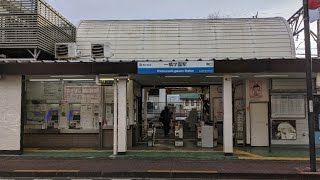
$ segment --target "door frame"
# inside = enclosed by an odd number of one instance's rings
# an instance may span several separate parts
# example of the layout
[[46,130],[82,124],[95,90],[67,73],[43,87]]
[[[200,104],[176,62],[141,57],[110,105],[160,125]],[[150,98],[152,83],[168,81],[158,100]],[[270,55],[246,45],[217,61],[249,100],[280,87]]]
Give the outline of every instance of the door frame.
[[268,101],[263,101],[259,102],[249,102],[249,108],[250,112],[249,110],[250,126],[250,145],[252,145],[252,125],[251,110],[251,104],[267,104],[267,124],[268,122],[267,128],[268,132],[267,130],[268,134],[268,145],[266,146],[262,146],[265,147],[270,147],[271,143],[270,138],[270,109],[269,105],[270,107],[270,102]]

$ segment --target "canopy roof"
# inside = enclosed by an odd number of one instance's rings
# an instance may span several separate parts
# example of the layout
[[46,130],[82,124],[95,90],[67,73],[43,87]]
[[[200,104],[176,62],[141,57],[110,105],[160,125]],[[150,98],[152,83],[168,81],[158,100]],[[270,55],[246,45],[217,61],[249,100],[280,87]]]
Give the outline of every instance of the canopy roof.
[[216,19],[212,20],[206,19],[162,20],[85,20],[80,23],[77,34],[77,42],[78,48],[83,56],[87,56],[91,54],[91,43],[95,43],[99,42],[109,44],[111,57],[108,59],[117,61],[121,60],[125,61],[138,60],[136,61],[151,60],[195,60],[200,59],[205,60],[215,58],[289,58],[295,57],[295,51],[292,33],[286,20],[282,18],[251,18],[249,19]]

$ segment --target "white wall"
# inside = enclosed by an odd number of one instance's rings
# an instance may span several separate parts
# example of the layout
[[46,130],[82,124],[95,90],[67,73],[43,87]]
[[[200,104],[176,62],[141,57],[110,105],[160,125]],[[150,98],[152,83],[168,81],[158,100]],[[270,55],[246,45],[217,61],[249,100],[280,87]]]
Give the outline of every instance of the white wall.
[[301,90],[306,89],[306,80],[304,79],[272,79],[272,89],[277,90]]
[[[251,131],[250,111],[250,103],[253,102],[268,102],[269,100],[269,80],[265,79],[249,79],[251,80],[246,80],[246,140],[247,144],[250,144],[251,142]],[[261,97],[252,97],[252,95],[250,95],[250,81],[257,81],[261,82]]]
[[20,137],[21,129],[20,131],[21,121],[21,93],[22,81],[21,76],[3,76],[0,80],[0,150],[20,150]]

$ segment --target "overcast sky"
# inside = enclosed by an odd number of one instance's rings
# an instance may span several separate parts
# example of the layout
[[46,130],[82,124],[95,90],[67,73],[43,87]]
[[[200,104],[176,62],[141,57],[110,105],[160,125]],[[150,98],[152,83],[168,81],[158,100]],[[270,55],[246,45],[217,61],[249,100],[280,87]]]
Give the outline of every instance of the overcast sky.
[[280,16],[288,18],[302,6],[302,0],[47,0],[47,2],[55,8],[59,12],[76,25],[78,25],[79,21],[85,19],[110,19],[114,20],[123,19],[160,19],[195,18],[207,18],[210,13],[219,12],[221,15],[231,17],[251,17],[259,11],[259,17],[269,17]]
[[[114,20],[147,19],[173,19],[196,18],[207,18],[209,14],[215,13],[219,13],[221,16],[239,18],[237,17],[250,18],[258,12],[258,17],[283,17],[287,19],[297,11],[302,5],[302,0],[46,0],[52,6],[60,13],[78,27],[80,20]],[[303,34],[301,34],[298,41],[297,40],[296,45],[300,44],[299,47],[298,53],[303,53],[304,44],[303,43]],[[312,29],[316,28],[316,23],[312,23]],[[311,46],[315,47],[315,43],[313,41]],[[313,53],[315,53],[315,49],[313,49]]]

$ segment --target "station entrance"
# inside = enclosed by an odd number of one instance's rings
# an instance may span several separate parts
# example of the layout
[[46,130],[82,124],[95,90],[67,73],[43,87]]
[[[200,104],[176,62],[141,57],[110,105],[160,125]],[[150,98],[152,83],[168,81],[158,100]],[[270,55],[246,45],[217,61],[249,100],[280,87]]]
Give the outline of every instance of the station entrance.
[[[148,125],[147,136],[147,143],[149,147],[170,148],[179,148],[183,147],[190,149],[200,147],[213,147],[217,145],[217,141],[214,140],[214,125],[213,118],[211,118],[210,95],[210,86],[201,86],[193,87],[181,86],[179,87],[165,87],[148,89],[146,106],[147,108],[147,121]],[[145,87],[143,91],[147,91]]]
[[[232,115],[232,84],[223,84],[223,76],[197,75],[190,76],[136,75],[118,77],[109,75],[105,76],[75,76],[47,76],[27,76],[25,82],[26,90],[25,94],[26,100],[26,117],[24,125],[24,147],[65,148],[75,147],[84,148],[108,148],[117,147],[117,152],[125,152],[129,149],[137,147],[141,149],[155,149],[159,148],[164,149],[182,148],[186,149],[201,148],[214,148],[221,144],[225,144],[223,140],[225,136],[223,125],[225,106]],[[167,106],[170,115],[167,125],[160,118]],[[239,98],[243,97],[243,91],[237,91],[245,86],[234,86],[235,97]],[[230,98],[227,106],[223,105],[225,97]],[[228,87],[230,92],[224,93],[224,87]],[[231,133],[233,129],[232,123],[228,129]],[[166,128],[168,133],[163,132]],[[231,136],[227,139],[232,139],[232,133]],[[233,143],[229,143],[231,148]],[[233,122],[231,117],[229,121]],[[244,126],[241,131],[244,132]]]

